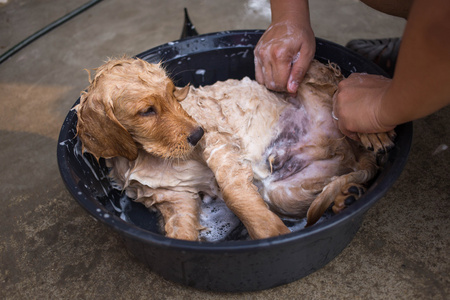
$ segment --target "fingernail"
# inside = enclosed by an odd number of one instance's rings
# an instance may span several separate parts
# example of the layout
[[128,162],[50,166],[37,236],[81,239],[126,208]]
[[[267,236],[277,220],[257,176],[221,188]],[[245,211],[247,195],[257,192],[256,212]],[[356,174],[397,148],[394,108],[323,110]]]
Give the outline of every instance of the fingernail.
[[288,88],[289,92],[293,93],[297,92],[298,87],[299,85],[298,81],[295,81],[293,80],[289,82]]

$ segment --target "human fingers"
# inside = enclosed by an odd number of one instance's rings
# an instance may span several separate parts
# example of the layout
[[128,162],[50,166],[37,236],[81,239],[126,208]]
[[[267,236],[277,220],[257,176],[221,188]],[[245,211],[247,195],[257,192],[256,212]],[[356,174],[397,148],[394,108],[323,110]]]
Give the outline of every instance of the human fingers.
[[[255,49],[255,60],[259,66],[255,66],[255,73],[257,81],[272,90],[279,91],[287,91],[288,80],[290,76],[294,58],[300,51],[300,46],[304,43],[306,49],[311,39],[310,35],[313,36],[312,40],[315,41],[313,34],[302,34],[303,31],[313,31],[311,30],[305,30],[288,22],[279,22],[271,25],[261,38]],[[305,37],[309,38],[305,43],[304,39]],[[315,44],[313,41],[313,48]]]
[[292,61],[292,68],[291,68],[287,84],[287,91],[290,93],[296,93],[299,85],[302,81],[307,71],[314,56],[315,50],[315,41],[301,48],[299,52],[295,55]]
[[347,129],[340,120],[337,113],[336,104],[337,98],[339,91],[336,91],[333,96],[332,101],[333,105],[332,106],[331,116],[335,125],[340,131],[342,134],[354,140],[359,141],[359,137],[358,134]]
[[353,140],[358,141],[360,141],[358,134],[354,132],[348,130],[338,122],[338,128],[341,132],[344,135],[348,137]]
[[270,89],[275,91],[286,92],[287,90],[288,80],[291,72],[292,62],[294,55],[291,53],[293,52],[291,48],[289,48],[293,46],[283,43],[279,43],[276,49],[273,50],[273,53],[271,53],[271,59],[268,61],[271,63],[270,68],[270,74],[266,80],[271,80],[270,85]]
[[255,67],[255,79],[258,83],[263,84],[264,84],[264,78],[263,74],[262,63],[259,57],[259,56],[255,55],[257,54],[255,53],[254,61]]
[[384,132],[392,129],[393,127],[382,124],[379,120],[380,110],[382,99],[392,80],[379,76],[360,73],[354,73],[339,83],[338,88],[334,96],[333,107],[334,114],[339,117],[339,128],[345,134],[354,132],[363,133],[371,133]]
[[268,88],[275,91],[286,91],[287,82],[290,73],[292,57],[290,47],[290,46],[286,44],[284,40],[279,38],[274,38],[266,42],[262,41],[255,50],[255,77],[258,82],[264,85]]

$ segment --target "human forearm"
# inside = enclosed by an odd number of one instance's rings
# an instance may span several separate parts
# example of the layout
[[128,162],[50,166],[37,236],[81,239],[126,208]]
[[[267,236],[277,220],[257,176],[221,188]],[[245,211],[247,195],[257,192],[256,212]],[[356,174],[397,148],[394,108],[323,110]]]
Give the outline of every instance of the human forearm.
[[309,13],[309,7],[308,0],[271,0],[272,22],[273,23],[284,21],[288,19],[297,22],[306,22],[309,24],[310,20]]
[[403,36],[393,80],[381,76],[356,73],[341,81],[335,94],[333,112],[339,118],[337,122],[340,130],[345,134],[353,138],[357,138],[356,132],[363,133],[372,133],[389,131],[397,125],[423,117],[434,112],[450,103],[450,0],[416,0],[410,12],[407,25]]
[[410,12],[398,58],[394,77],[381,102],[379,116],[380,123],[387,125],[396,125],[423,117],[434,112],[450,103],[450,2],[446,0],[416,0]]

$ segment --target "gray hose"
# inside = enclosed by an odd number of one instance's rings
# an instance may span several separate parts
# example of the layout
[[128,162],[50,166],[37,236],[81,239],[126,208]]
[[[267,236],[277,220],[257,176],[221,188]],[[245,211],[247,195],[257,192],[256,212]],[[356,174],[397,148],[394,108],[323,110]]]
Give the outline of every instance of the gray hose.
[[62,24],[81,13],[103,0],[93,0],[83,5],[57,20],[48,25],[30,36],[13,47],[0,56],[0,64],[12,56],[26,46],[55,28]]

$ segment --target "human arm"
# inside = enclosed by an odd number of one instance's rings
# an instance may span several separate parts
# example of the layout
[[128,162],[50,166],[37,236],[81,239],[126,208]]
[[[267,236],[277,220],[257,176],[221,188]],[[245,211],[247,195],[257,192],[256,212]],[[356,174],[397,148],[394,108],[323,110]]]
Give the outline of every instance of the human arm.
[[255,49],[255,76],[257,81],[273,91],[287,91],[290,93],[296,93],[298,87],[308,69],[315,52],[315,38],[310,23],[308,0],[271,0],[272,21],[270,26],[262,36]]
[[342,132],[352,138],[356,138],[355,132],[367,133],[384,132],[392,129],[397,125],[426,116],[449,104],[450,103],[450,2],[446,0],[416,0],[412,6],[402,40],[394,76],[391,80],[372,75],[362,74],[353,74],[341,82],[335,95],[334,112],[339,119],[338,125]]

